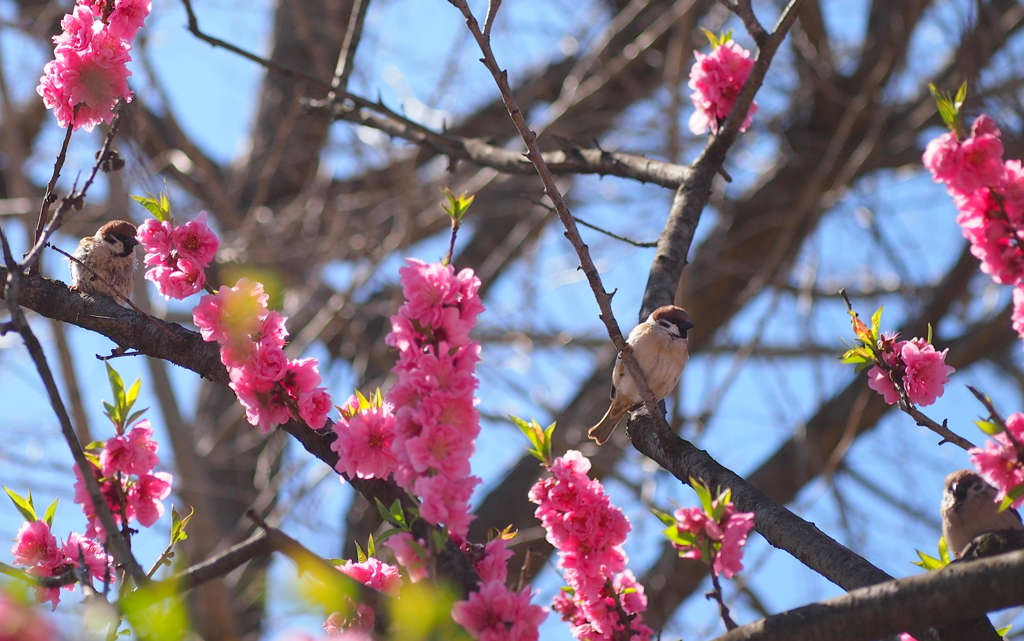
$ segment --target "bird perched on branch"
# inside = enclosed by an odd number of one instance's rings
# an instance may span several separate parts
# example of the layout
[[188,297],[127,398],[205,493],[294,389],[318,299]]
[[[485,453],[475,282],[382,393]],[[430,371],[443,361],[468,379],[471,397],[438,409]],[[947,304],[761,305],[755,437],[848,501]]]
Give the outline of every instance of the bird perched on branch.
[[136,264],[134,249],[139,243],[136,238],[136,228],[131,222],[116,220],[107,223],[100,227],[94,236],[83,238],[72,256],[82,263],[70,260],[71,288],[90,294],[102,294],[113,298],[123,305],[125,300],[129,298],[133,289]]
[[[688,359],[687,332],[694,327],[686,311],[678,306],[668,305],[657,308],[643,323],[636,326],[630,333],[626,341],[630,346],[653,394],[659,400],[665,398],[676,385]],[[612,376],[611,404],[601,421],[588,431],[588,436],[600,445],[607,441],[627,412],[638,408],[644,401],[635,382],[623,362],[620,354],[616,361]]]
[[1018,512],[1012,508],[1001,512],[995,498],[997,493],[996,489],[987,483],[973,470],[965,469],[951,473],[946,477],[941,512],[943,520],[943,535],[949,549],[957,558],[961,557],[975,538],[987,533],[1009,530],[1024,530],[1024,525]]

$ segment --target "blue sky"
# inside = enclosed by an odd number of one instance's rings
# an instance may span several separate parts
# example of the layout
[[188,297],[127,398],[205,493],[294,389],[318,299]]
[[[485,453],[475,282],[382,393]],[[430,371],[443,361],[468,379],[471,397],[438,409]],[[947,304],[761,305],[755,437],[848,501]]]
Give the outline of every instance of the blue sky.
[[[497,95],[456,10],[442,1],[382,0],[371,5],[352,88],[426,122],[452,121]],[[919,171],[908,169],[879,174],[840,196],[797,262],[823,286],[855,286],[892,280],[901,267],[871,253],[866,210],[900,252],[915,282],[931,281],[955,260],[962,243],[948,196]],[[697,357],[687,368],[679,399],[691,415],[721,394],[718,412],[702,434],[686,434],[729,468],[746,475],[796,432],[817,405],[849,382],[853,371],[833,361],[751,359],[732,381],[732,355]],[[225,165],[243,158],[262,71],[245,60],[196,40],[185,28],[185,14],[177,1],[158,0],[145,32],[147,53],[178,120],[208,154]],[[32,365],[16,337],[0,338],[0,402],[7,441],[0,449],[2,482],[21,492],[30,485],[40,504],[62,496],[55,531],[82,530],[81,513],[70,501],[70,460]],[[491,293],[481,324],[489,328],[521,327],[603,337],[594,300],[559,229],[546,231],[527,268],[504,276]],[[896,577],[914,574],[914,548],[934,552],[938,533],[931,521],[911,519],[879,503],[856,484],[840,481],[835,487],[819,480],[806,486],[792,508]],[[589,354],[516,344],[485,349],[481,373],[481,411],[492,416],[516,415],[544,421],[571,396],[594,365]],[[944,474],[967,465],[966,455],[894,412],[852,446],[846,463],[923,511],[936,515]],[[495,27],[495,53],[512,78],[560,51],[591,39],[604,18],[595,4],[507,2]],[[351,492],[294,446],[287,459],[299,471],[283,492],[295,509],[281,527],[327,558],[340,555],[342,523]],[[669,191],[613,178],[577,178],[568,194],[579,216],[642,241],[656,238],[669,207]],[[767,343],[793,345],[808,339],[842,349],[839,338],[849,335],[848,319],[838,298],[806,315],[796,297],[764,293],[754,300],[731,326],[730,342],[742,343],[759,333]],[[773,612],[841,594],[839,589],[754,535],[747,553],[750,583]],[[613,307],[625,331],[634,321],[653,250],[635,248],[583,229],[608,290],[619,288]],[[990,392],[1006,414],[1021,407],[1020,392],[993,366],[981,365],[956,375],[946,394],[926,412],[976,442],[982,438],[970,421],[981,411],[963,386],[970,383]],[[269,2],[214,0],[196,6],[202,29],[260,54],[269,50]],[[945,2],[933,11],[916,37],[900,91],[915,91],[915,78],[941,64],[949,26],[963,23],[963,7]],[[105,338],[68,326],[94,433],[105,434],[100,399],[110,399],[102,364],[93,357],[113,347]],[[323,169],[341,177],[360,170],[351,147],[355,145],[376,164],[402,153],[403,145],[386,146],[375,132],[335,124]],[[507,421],[485,421],[473,469],[488,488],[521,453],[525,442]],[[658,550],[658,524],[621,481],[610,479],[606,488],[634,523],[635,535],[625,547],[639,576]],[[651,123],[668,98],[658,95],[623,114],[620,134],[602,144],[653,155],[663,146],[663,132]],[[294,628],[316,631],[323,617],[303,614],[291,593],[291,563],[274,562],[268,640]],[[778,142],[756,122],[731,155],[734,195],[755,183]],[[28,100],[47,53],[3,26],[3,69],[22,74],[11,90]],[[696,502],[693,494],[631,451],[621,463],[620,476],[631,482],[657,482],[656,500],[663,509]],[[865,2],[826,3],[825,15],[840,54],[856,46],[864,28]],[[664,634],[706,639],[721,630],[715,609],[697,595],[685,604]],[[770,74],[758,99],[764,119],[785,109],[792,78],[778,69]],[[114,361],[126,380],[143,377],[143,405],[159,431],[164,427],[142,362],[127,358]],[[51,122],[31,164],[34,177],[48,176],[61,134]],[[195,411],[197,376],[172,367],[173,384],[187,417]],[[89,166],[97,138],[78,135],[69,156],[65,179]],[[166,544],[167,518],[139,537],[139,556],[153,559]],[[346,398],[355,382],[344,364],[322,369],[336,400]],[[885,328],[897,327],[908,311],[899,296],[886,297]],[[444,251],[445,239],[433,239],[411,249],[408,255],[435,261]],[[19,524],[12,507],[0,507],[0,538],[12,538]],[[550,569],[535,582],[545,604],[562,583]],[[132,85],[152,102],[151,79],[136,61]],[[975,284],[994,308],[1008,293],[979,278]],[[569,639],[565,625],[552,616],[541,630],[545,639]],[[55,363],[48,322],[37,318],[33,323]],[[351,265],[333,265],[329,278],[341,284],[351,278]],[[741,623],[760,618],[740,599],[733,614]],[[773,22],[774,5],[754,3],[765,23]],[[163,179],[151,176],[134,190],[159,190]],[[709,208],[697,236],[705,237],[717,214]],[[444,73],[448,61],[455,60],[459,82],[446,82]],[[65,268],[55,257],[49,261],[51,275],[63,278]],[[397,255],[380,278],[397,279]],[[525,290],[543,313],[521,306]],[[861,301],[861,313],[869,314],[880,301]],[[940,335],[954,336],[961,327],[938,327]],[[703,141],[693,140],[686,159],[694,157]],[[9,3],[0,1],[0,18],[11,14]],[[171,450],[164,435],[161,454],[169,459]],[[62,247],[73,248],[75,239],[61,238]],[[684,127],[690,110],[677,114]],[[324,356],[316,345],[307,355]],[[486,3],[472,2],[480,15]]]

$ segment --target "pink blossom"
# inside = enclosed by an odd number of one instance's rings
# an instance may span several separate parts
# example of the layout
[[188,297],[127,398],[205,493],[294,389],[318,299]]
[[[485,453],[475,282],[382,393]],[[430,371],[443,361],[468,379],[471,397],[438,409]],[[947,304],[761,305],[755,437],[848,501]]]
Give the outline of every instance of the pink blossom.
[[391,536],[382,545],[391,549],[395,556],[397,562],[407,570],[411,582],[415,583],[429,576],[428,562],[425,542],[421,540],[416,541],[411,534],[404,532]]
[[365,409],[347,418],[343,415],[332,427],[338,438],[331,444],[331,449],[338,453],[339,459],[335,466],[338,472],[346,474],[350,478],[387,478],[398,467],[398,461],[392,450],[392,444],[394,437],[394,416],[390,405],[386,403],[381,407]]
[[[0,589],[0,641],[52,641],[58,637],[48,621],[39,615],[32,607],[17,600]],[[59,602],[59,593],[57,598]]]
[[547,612],[539,606],[530,604],[529,587],[517,593],[510,590],[499,580],[482,583],[478,591],[470,594],[468,600],[457,602],[452,608],[452,618],[466,629],[474,639],[481,641],[536,641],[539,636],[538,628],[547,616]]
[[257,380],[272,382],[280,381],[286,374],[289,362],[281,347],[272,344],[268,345],[258,344],[256,348],[256,358],[252,374]]
[[[73,468],[76,478],[74,485],[74,502],[81,505],[88,522],[86,536],[96,538],[102,542],[106,540],[106,534],[99,520],[93,503],[85,484],[83,476],[77,464]],[[106,500],[115,524],[120,526],[122,518],[122,509],[118,490],[113,481],[108,480],[100,483],[100,491]],[[94,465],[90,465],[91,471],[98,482],[101,477],[101,470]],[[129,504],[123,510],[129,519],[135,514]]]
[[429,264],[413,259],[407,259],[408,265],[399,270],[406,302],[399,311],[400,315],[419,322],[422,326],[439,326],[444,307],[458,304],[461,292],[461,285],[457,279],[451,266],[438,263]]
[[135,424],[125,435],[112,437],[106,441],[103,451],[100,456],[100,465],[105,477],[111,477],[117,472],[140,475],[150,473],[159,461],[157,454],[158,444],[152,437],[153,431],[147,418]]
[[[902,384],[911,403],[922,406],[933,404],[944,392],[944,387],[949,381],[949,375],[956,370],[944,362],[949,349],[937,353],[932,345],[919,337],[907,341],[883,342],[883,357]],[[893,404],[899,401],[899,394],[889,373],[877,365],[867,370],[869,388],[883,395],[886,403]]]
[[61,548],[62,553],[67,563],[75,566],[79,566],[83,557],[90,576],[99,581],[113,582],[115,578],[113,566],[113,557],[107,554],[98,542],[73,532],[68,535]]
[[515,553],[507,548],[507,540],[500,535],[486,544],[483,557],[474,566],[483,582],[495,581],[505,582],[507,578],[507,562]]
[[281,383],[289,392],[293,399],[297,399],[300,393],[304,391],[310,391],[320,386],[321,380],[318,369],[318,361],[314,358],[304,358],[288,362],[285,374],[282,378]]
[[173,238],[176,249],[181,256],[195,261],[201,268],[205,268],[213,259],[219,246],[219,240],[217,236],[207,225],[207,213],[202,210],[196,219],[177,227],[173,233]]
[[46,522],[38,520],[36,521],[23,523],[18,532],[12,551],[14,563],[21,565],[31,566],[38,565],[49,568],[57,567],[63,562],[63,557],[57,545],[57,541]]
[[375,611],[367,605],[360,603],[356,603],[345,596],[345,600],[350,607],[347,613],[336,612],[329,615],[322,628],[331,635],[327,638],[331,641],[373,641],[373,637],[368,634],[372,629],[375,619]]
[[397,567],[382,562],[370,556],[366,561],[358,563],[347,561],[337,569],[351,578],[377,591],[389,593],[396,593],[403,583]]
[[110,33],[128,41],[133,40],[138,31],[142,26],[151,9],[151,0],[117,0],[113,10],[107,18],[107,28]]
[[64,54],[89,50],[94,34],[95,16],[91,8],[82,4],[75,4],[71,14],[66,14],[61,22],[62,32],[53,38],[55,54]]
[[173,237],[174,229],[169,221],[160,221],[154,218],[149,218],[137,227],[136,238],[146,251],[147,255],[151,254],[160,258],[162,263],[173,249]]
[[326,423],[328,414],[333,407],[330,395],[325,387],[318,387],[310,391],[305,391],[301,393],[298,399],[299,417],[312,429],[321,429]]
[[469,501],[475,486],[481,482],[478,477],[449,477],[439,474],[435,476],[420,476],[413,485],[413,492],[421,497],[420,516],[429,522],[437,525],[443,523],[453,536],[464,538],[467,534],[469,523],[476,518],[469,513]]
[[221,287],[217,294],[204,295],[193,311],[193,320],[207,342],[217,341],[223,343],[233,338],[249,337],[261,330],[263,320],[268,317],[267,302],[268,298],[261,283],[250,281],[246,278],[240,278],[235,287]]
[[899,634],[899,641],[916,641],[918,640],[909,634],[909,633],[904,632]]
[[1013,289],[1013,299],[1012,326],[1019,336],[1024,337],[1024,287],[1018,286]]
[[915,338],[901,344],[900,357],[905,366],[906,370],[903,380],[910,402],[920,406],[932,405],[937,398],[943,395],[945,385],[949,380],[948,376],[956,370],[952,367],[944,364],[948,349],[937,353],[933,346],[923,339]]
[[[730,39],[707,55],[694,51],[696,60],[690,71],[690,79],[688,85],[695,92],[690,95],[696,109],[689,122],[689,129],[698,136],[709,129],[716,134],[719,126],[729,115],[753,65],[749,52]],[[741,126],[740,131],[746,130],[758,108],[756,103],[752,103]]]
[[126,80],[131,73],[124,64],[130,60],[126,45],[114,45],[109,41],[99,41],[101,37],[97,34],[88,50],[58,54],[57,58],[46,65],[37,92],[43,97],[45,106],[54,110],[61,128],[72,125],[75,130],[82,128],[89,132],[100,122],[112,122],[113,110],[119,100],[131,101],[131,94]]
[[714,573],[729,579],[744,568],[741,562],[743,552],[742,547],[746,542],[749,532],[754,526],[754,513],[734,513],[723,523],[724,531],[721,541],[721,548],[716,554],[713,566]]
[[270,311],[263,321],[260,331],[260,337],[259,342],[261,346],[269,347],[267,346],[283,347],[287,342],[288,333],[285,324],[287,319],[275,311]]
[[957,155],[960,143],[955,134],[950,131],[929,142],[923,156],[923,164],[932,174],[934,181],[948,184],[952,182],[956,176],[958,170]]
[[971,194],[977,189],[983,187],[994,187],[1000,183],[1004,171],[1003,154],[1003,146],[997,135],[989,134],[973,136],[962,142],[957,151],[957,171],[950,184],[951,188],[965,194]]
[[175,267],[169,274],[161,273],[165,278],[155,282],[161,295],[178,300],[182,300],[204,289],[206,282],[205,274],[202,266],[189,258],[177,258]]
[[[997,488],[996,501],[1002,501],[1010,490],[1024,482],[1024,472],[1015,446],[1006,433],[1000,433],[985,441],[984,448],[972,448],[968,452],[972,464],[987,482]],[[1019,443],[1024,443],[1024,414],[1014,413],[1005,419],[1007,431]],[[1014,502],[1013,507],[1018,507],[1024,503],[1024,496]]]
[[133,509],[139,523],[146,527],[153,525],[162,515],[164,511],[162,500],[167,498],[171,491],[172,475],[162,472],[152,473],[139,476],[138,480],[128,488],[127,497],[128,503]]

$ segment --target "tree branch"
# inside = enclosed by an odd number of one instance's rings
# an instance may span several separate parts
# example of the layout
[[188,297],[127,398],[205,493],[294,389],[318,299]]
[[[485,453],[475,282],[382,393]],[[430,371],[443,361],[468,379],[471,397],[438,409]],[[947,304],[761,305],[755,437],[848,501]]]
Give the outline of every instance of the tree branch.
[[1024,604],[1024,551],[1017,551],[982,560],[954,563],[941,570],[856,590],[846,595],[772,616],[758,622],[740,627],[720,637],[715,641],[870,641],[884,636],[931,626],[951,626],[970,619],[982,617],[988,612]]

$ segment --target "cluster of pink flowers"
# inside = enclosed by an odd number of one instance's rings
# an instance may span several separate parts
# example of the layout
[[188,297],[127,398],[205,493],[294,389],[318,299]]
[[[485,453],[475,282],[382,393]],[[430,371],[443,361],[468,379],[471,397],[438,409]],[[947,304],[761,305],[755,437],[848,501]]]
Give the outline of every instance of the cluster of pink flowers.
[[[355,563],[350,560],[336,568],[342,573],[370,588],[386,594],[396,595],[402,584],[402,580],[397,567],[384,563],[371,556],[364,561]],[[332,634],[344,632],[348,630],[369,632],[372,628],[375,620],[375,612],[367,605],[353,602],[349,598],[350,612],[346,614],[338,612],[333,613],[328,617],[323,626],[325,631]]]
[[[163,501],[170,495],[173,476],[165,472],[153,472],[159,461],[157,454],[158,444],[152,438],[153,431],[148,420],[141,420],[123,434],[112,437],[106,441],[99,455],[99,466],[91,464],[91,471],[100,483],[101,491],[107,501],[115,522],[120,526],[125,521],[137,520],[144,528],[153,525],[164,513]],[[106,534],[98,517],[81,472],[76,464],[74,469],[76,476],[74,487],[74,501],[82,506],[88,521],[87,536],[105,542]]]
[[147,252],[144,261],[149,268],[144,277],[155,284],[160,294],[166,297],[181,300],[202,290],[206,284],[205,270],[213,259],[219,247],[219,239],[207,224],[207,214],[203,210],[195,220],[176,227],[168,220],[162,221],[152,218],[146,220],[137,230],[137,239]]
[[[898,334],[886,332],[880,337],[877,352],[901,382],[911,403],[921,406],[932,405],[944,392],[944,387],[949,381],[949,375],[956,369],[944,363],[949,349],[938,352],[924,339],[898,340]],[[869,378],[869,388],[883,395],[886,403],[893,404],[899,401],[899,394],[888,372],[876,365],[866,372]]]
[[[399,351],[399,360],[393,370],[398,379],[387,396],[395,409],[392,449],[399,462],[394,472],[397,483],[421,499],[420,516],[434,525],[444,524],[456,538],[465,538],[471,519],[468,502],[479,479],[470,475],[470,458],[475,449],[474,442],[480,430],[474,395],[477,384],[474,367],[479,360],[480,345],[468,338],[483,307],[478,294],[480,282],[470,269],[456,274],[452,266],[409,259],[400,272],[405,302],[391,319],[392,329],[385,341]],[[355,438],[342,432],[338,439]]]
[[125,65],[130,61],[131,42],[149,14],[151,6],[151,0],[78,0],[71,14],[67,14],[62,21],[62,33],[54,37],[55,59],[46,64],[37,91],[48,109],[52,109],[61,127],[83,128],[90,132],[100,122],[110,122],[118,100],[131,101],[132,95],[126,79],[131,73]]
[[27,604],[17,601],[4,591],[0,589],[0,641],[51,641],[58,638],[50,624],[31,607]]
[[626,568],[627,558],[622,546],[631,527],[626,517],[612,504],[601,483],[588,477],[590,462],[578,451],[571,450],[550,465],[552,476],[537,482],[530,490],[529,499],[539,506],[535,513],[547,531],[546,539],[559,550],[559,563],[571,592],[562,592],[553,603],[553,609],[571,624],[573,637],[589,640],[628,638],[647,641],[653,631],[641,621],[647,604],[643,588]]
[[1024,337],[1024,222],[1024,167],[1019,160],[1004,160],[1000,131],[990,117],[983,115],[975,119],[969,137],[963,140],[954,132],[947,133],[929,143],[923,156],[924,165],[930,170],[935,181],[945,184],[959,212],[957,222],[971,245],[971,251],[981,262],[981,270],[990,275],[995,282],[1015,286],[1014,297],[1013,326]]
[[[90,576],[100,581],[114,582],[113,559],[105,553],[101,544],[96,541],[73,532],[60,544],[45,521],[38,520],[33,522],[25,522],[19,530],[12,551],[14,564],[29,566],[28,573],[38,577],[57,576],[82,565],[83,560]],[[37,602],[51,602],[54,611],[60,601],[60,588],[35,587]],[[0,615],[0,638],[3,638],[2,629],[4,618]],[[3,595],[0,593],[0,613],[3,612]],[[72,584],[63,587],[68,590],[75,589]]]
[[[689,120],[689,127],[692,133],[699,135],[710,129],[716,134],[720,125],[728,116],[749,74],[754,62],[751,58],[749,52],[730,39],[715,46],[712,52],[707,55],[694,51],[696,60],[690,71],[688,86],[695,91],[691,96],[696,110]],[[746,131],[758,109],[757,103],[752,103],[739,131]]]
[[693,542],[684,544],[673,541],[673,545],[680,550],[680,557],[698,560],[703,559],[711,563],[714,574],[730,579],[743,569],[742,561],[743,549],[750,531],[754,526],[754,513],[738,513],[730,502],[719,505],[720,499],[713,499],[712,508],[719,516],[709,514],[701,507],[681,508],[674,513],[678,533],[688,533]]
[[395,431],[395,419],[391,405],[387,402],[360,404],[360,399],[353,395],[345,405],[339,408],[341,417],[332,427],[338,437],[331,445],[331,449],[338,453],[339,459],[335,466],[337,471],[346,475],[350,478],[386,478],[398,469],[398,460],[392,449]]
[[427,549],[427,543],[421,539],[417,541],[410,533],[404,532],[393,535],[382,544],[393,552],[398,563],[404,567],[408,573],[411,582],[415,583],[428,577],[429,575],[428,559],[424,555]]
[[[987,482],[999,490],[995,500],[1001,502],[1010,490],[1024,483],[1024,465],[1014,441],[1018,444],[1024,444],[1024,414],[1015,413],[1006,418],[1006,432],[997,434],[985,442],[984,448],[972,448],[968,452],[972,464]],[[1014,501],[1013,507],[1020,507],[1024,502],[1024,496]]]
[[233,288],[223,287],[215,294],[204,295],[193,311],[194,322],[207,342],[219,341],[221,359],[230,374],[230,386],[246,410],[247,420],[265,432],[296,417],[315,430],[323,427],[332,406],[330,394],[322,387],[316,358],[290,360],[283,352],[287,336],[284,317],[266,307],[268,299],[261,283],[241,278]]
[[470,594],[468,599],[454,604],[452,611],[453,620],[463,626],[473,638],[479,641],[536,641],[539,637],[539,625],[547,618],[547,612],[540,606],[530,603],[531,595],[528,587],[518,592],[509,589],[502,581],[496,579],[482,582],[479,590]]

